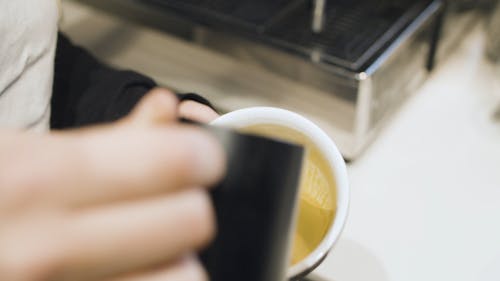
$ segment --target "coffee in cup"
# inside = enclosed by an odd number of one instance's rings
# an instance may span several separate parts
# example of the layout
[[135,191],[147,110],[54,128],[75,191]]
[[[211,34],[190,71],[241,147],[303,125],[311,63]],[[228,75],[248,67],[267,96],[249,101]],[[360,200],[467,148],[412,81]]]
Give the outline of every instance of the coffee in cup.
[[333,141],[316,125],[298,114],[282,109],[266,107],[256,107],[234,111],[222,116],[214,121],[214,125],[226,126],[231,127],[243,132],[289,141],[303,145],[306,149],[303,173],[300,184],[298,211],[296,215],[291,254],[289,260],[288,278],[295,279],[305,276],[321,263],[339,237],[347,216],[348,202],[349,195],[345,163]]

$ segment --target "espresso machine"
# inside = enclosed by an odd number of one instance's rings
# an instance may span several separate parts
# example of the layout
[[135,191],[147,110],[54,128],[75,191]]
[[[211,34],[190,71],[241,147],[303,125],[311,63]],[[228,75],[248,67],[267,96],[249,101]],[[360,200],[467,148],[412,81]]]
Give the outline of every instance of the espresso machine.
[[[83,2],[117,13],[121,9],[128,18],[137,20],[142,24],[148,23],[163,31],[188,41],[207,50],[221,54],[236,61],[239,68],[250,67],[260,73],[247,83],[248,90],[232,87],[236,76],[242,76],[237,69],[223,74],[219,71],[205,74],[212,80],[210,87],[227,95],[220,98],[209,97],[223,112],[254,105],[278,106],[299,112],[317,123],[332,136],[346,159],[354,159],[363,151],[408,97],[418,89],[435,65],[445,4],[442,0],[206,0],[112,0],[106,1],[88,0]],[[183,91],[189,91],[193,89],[177,89]],[[238,96],[234,92],[246,93]],[[215,58],[211,63],[217,65]]]

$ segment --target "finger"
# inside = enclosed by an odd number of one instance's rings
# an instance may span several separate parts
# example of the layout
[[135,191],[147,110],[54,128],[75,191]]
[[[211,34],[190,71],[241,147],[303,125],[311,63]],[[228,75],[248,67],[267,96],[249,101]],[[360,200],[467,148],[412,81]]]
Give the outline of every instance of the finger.
[[207,281],[208,279],[207,275],[205,271],[197,259],[192,256],[190,256],[168,266],[149,271],[120,278],[116,278],[109,281]]
[[109,208],[89,211],[84,215],[79,215],[73,218],[70,226],[65,230],[69,238],[63,246],[64,252],[62,258],[65,264],[64,271],[61,275],[69,279],[73,276],[82,276],[88,279],[119,274],[143,269],[174,260],[188,252],[193,252],[206,244],[213,238],[215,230],[214,215],[208,194],[200,189],[194,189],[160,199],[126,204]]
[[[219,180],[225,171],[225,158],[221,146],[213,137],[201,129],[178,125],[162,129],[144,128],[96,129],[82,133],[63,134],[44,138],[37,138],[36,144],[26,145],[25,149],[12,156],[12,161],[0,172],[4,185],[15,187],[13,194],[27,201],[75,208],[100,204],[121,200],[130,200],[175,191],[188,186],[211,186]],[[18,203],[12,198],[11,202]]]
[[143,97],[130,114],[125,120],[126,123],[136,125],[152,125],[168,123],[176,119],[178,101],[174,94],[165,89],[158,88],[151,91]]
[[214,120],[219,116],[214,110],[207,106],[196,102],[188,100],[183,102],[179,105],[178,116],[195,121],[201,122],[208,123]]

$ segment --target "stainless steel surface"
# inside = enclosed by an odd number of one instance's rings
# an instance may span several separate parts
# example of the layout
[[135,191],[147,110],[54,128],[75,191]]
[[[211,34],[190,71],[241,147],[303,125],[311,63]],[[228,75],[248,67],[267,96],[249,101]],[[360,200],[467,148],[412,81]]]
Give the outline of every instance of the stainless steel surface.
[[[355,159],[374,138],[376,134],[402,103],[424,80],[427,75],[426,67],[429,54],[429,39],[438,15],[442,7],[442,1],[435,1],[424,10],[385,50],[377,59],[360,71],[350,71],[344,68],[315,61],[315,51],[308,59],[256,41],[243,38],[230,33],[215,31],[145,7],[136,5],[133,1],[115,0],[104,1],[88,0],[82,2],[140,23],[180,37],[206,49],[223,55],[234,59],[237,64],[231,75],[222,77],[215,66],[212,71],[208,68],[203,77],[197,76],[192,78],[200,81],[199,88],[203,95],[208,91],[220,92],[219,98],[213,99],[216,104],[228,111],[247,106],[260,105],[268,105],[284,107],[299,112],[315,121],[333,137],[345,157],[351,159]],[[170,79],[167,84],[180,90],[188,91],[197,89],[187,88],[183,83]],[[241,73],[247,74],[244,69],[252,69],[252,75],[240,77]],[[230,92],[253,93],[233,97]],[[217,56],[214,52],[212,61],[217,65]],[[193,69],[197,68],[197,62],[193,61]],[[183,56],[182,51],[175,56]]]
[[[303,100],[303,108],[310,107],[310,111],[314,112],[322,118],[333,125],[338,131],[330,131],[331,135],[337,140],[343,134],[345,140],[340,145],[343,154],[348,158],[356,158],[376,134],[390,116],[409,95],[414,92],[423,81],[427,75],[426,65],[427,61],[430,33],[433,23],[441,6],[440,1],[436,1],[409,26],[376,61],[367,67],[364,71],[354,72],[330,65],[312,62],[279,50],[223,33],[205,30],[203,38],[197,38],[195,41],[211,49],[222,51],[226,54],[230,54],[245,63],[265,68],[286,77],[321,90],[330,100],[335,100],[349,104],[348,110],[339,111],[329,103],[319,103],[312,100]],[[310,59],[315,60],[314,53]]]
[[313,12],[312,31],[316,33],[320,33],[322,31],[324,22],[325,12],[326,0],[313,0],[314,4]]

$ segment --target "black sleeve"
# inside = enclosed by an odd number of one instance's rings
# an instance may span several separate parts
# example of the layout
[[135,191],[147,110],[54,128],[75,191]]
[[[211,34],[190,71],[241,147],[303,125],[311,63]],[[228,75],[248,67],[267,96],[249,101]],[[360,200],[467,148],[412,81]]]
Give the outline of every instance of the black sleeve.
[[[126,115],[147,92],[157,85],[152,79],[133,71],[114,69],[100,62],[85,50],[71,43],[65,35],[59,33],[56,51],[53,90],[51,105],[51,129],[58,129],[71,128],[117,120]],[[209,101],[193,92],[185,94],[176,94],[180,101],[192,100],[208,106],[215,110]]]
[[113,121],[127,114],[145,93],[157,85],[149,78],[133,71],[113,69],[100,62],[85,50],[72,44],[61,32],[58,37],[55,62],[53,92],[51,104],[51,128],[58,129],[77,127],[98,123]]

